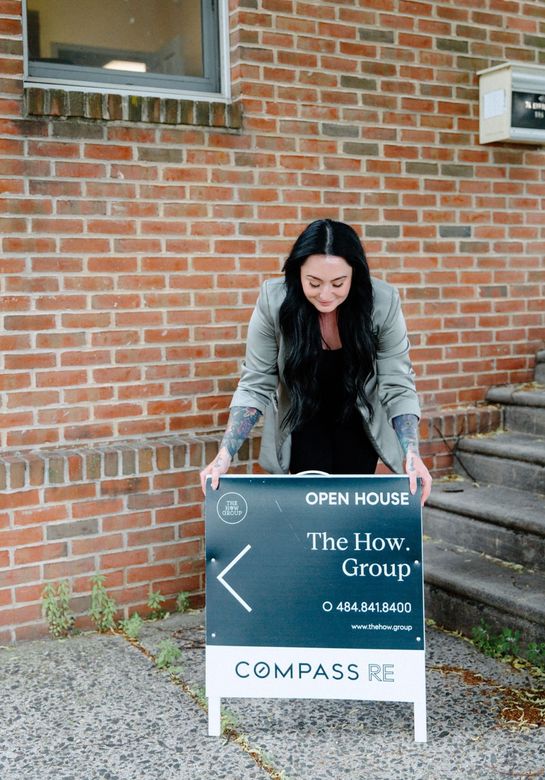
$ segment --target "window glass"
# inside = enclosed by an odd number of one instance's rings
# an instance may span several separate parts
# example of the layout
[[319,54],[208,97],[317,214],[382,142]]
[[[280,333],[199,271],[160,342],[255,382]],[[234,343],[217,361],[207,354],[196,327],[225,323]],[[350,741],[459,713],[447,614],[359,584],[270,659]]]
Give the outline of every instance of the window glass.
[[217,35],[217,21],[208,17],[214,14],[215,5],[212,0],[72,0],[27,0],[27,19],[29,74],[71,79],[78,75],[88,80],[134,84],[144,84],[162,77],[162,84],[176,88],[169,81],[184,79],[194,88],[217,87],[217,58],[215,54]]

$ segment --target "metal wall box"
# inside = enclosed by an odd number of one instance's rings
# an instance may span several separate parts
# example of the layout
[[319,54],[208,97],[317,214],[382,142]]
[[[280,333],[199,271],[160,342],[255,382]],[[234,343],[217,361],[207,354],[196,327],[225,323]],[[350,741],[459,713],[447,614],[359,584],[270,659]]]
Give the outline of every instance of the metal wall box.
[[480,143],[490,143],[500,141],[510,141],[528,144],[545,145],[545,67],[521,65],[510,63],[505,63],[478,72],[480,101],[479,114]]

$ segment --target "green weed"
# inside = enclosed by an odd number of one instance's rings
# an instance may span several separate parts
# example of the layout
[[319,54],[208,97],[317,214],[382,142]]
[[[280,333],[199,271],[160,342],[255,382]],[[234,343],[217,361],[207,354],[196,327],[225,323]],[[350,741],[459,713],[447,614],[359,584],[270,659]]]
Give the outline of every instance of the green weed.
[[99,632],[105,632],[115,627],[115,614],[118,608],[116,602],[108,595],[103,583],[105,579],[104,575],[96,574],[91,579],[92,584],[90,614],[91,618]]
[[144,621],[136,611],[128,618],[120,621],[119,625],[121,629],[129,639],[138,639],[142,627],[144,623]]
[[207,709],[207,700],[206,693],[204,687],[200,686],[195,686],[192,690],[192,694],[193,694],[198,704],[205,709]]
[[162,606],[163,602],[167,599],[158,591],[150,590],[147,603],[148,608],[151,610],[150,618],[153,620],[159,620],[169,616]]
[[160,669],[167,670],[176,675],[182,671],[182,667],[174,664],[182,659],[182,653],[178,646],[170,639],[165,639],[158,646],[158,652],[155,660],[156,666]]
[[495,658],[499,658],[507,656],[516,656],[520,654],[520,643],[521,632],[505,628],[498,634],[494,634],[490,626],[481,620],[480,624],[472,629],[471,636],[476,647],[482,652],[487,655]]
[[533,665],[542,670],[545,671],[545,643],[539,643],[533,642],[528,645],[526,653],[527,660]]
[[185,613],[189,608],[190,604],[189,603],[189,593],[184,591],[178,594],[176,598],[176,611],[181,613]]
[[234,713],[229,710],[225,708],[222,708],[220,717],[221,729],[222,733],[227,730],[228,731],[232,731],[237,729],[237,719]]
[[68,581],[62,581],[56,586],[52,583],[47,584],[42,594],[42,610],[50,632],[54,636],[58,638],[67,637],[74,624],[74,617],[70,609],[70,586]]
[[531,664],[539,669],[545,671],[545,643],[530,642],[525,650],[521,643],[522,631],[505,628],[498,633],[494,633],[489,625],[481,620],[480,624],[472,629],[471,637],[475,646],[486,655],[496,658],[524,658]]

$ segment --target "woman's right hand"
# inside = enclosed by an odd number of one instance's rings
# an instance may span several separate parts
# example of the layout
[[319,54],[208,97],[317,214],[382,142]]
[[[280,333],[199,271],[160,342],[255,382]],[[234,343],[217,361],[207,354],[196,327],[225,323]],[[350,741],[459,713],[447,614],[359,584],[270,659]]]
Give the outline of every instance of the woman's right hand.
[[201,471],[200,474],[201,485],[204,495],[206,495],[206,483],[208,476],[210,476],[212,489],[217,490],[219,486],[220,477],[228,472],[228,470],[231,464],[232,458],[226,447],[221,447],[216,458]]

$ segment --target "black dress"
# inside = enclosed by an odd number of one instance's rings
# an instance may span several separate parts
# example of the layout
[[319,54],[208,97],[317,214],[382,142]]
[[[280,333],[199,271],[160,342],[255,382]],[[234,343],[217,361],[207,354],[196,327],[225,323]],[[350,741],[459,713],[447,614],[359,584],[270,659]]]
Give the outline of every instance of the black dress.
[[344,365],[342,348],[335,350],[322,349],[318,370],[318,379],[321,392],[321,399],[319,409],[313,417],[292,432],[292,440],[290,464],[290,474],[308,470],[320,470],[332,474],[371,474],[375,472],[378,457],[364,430],[361,414],[355,406],[343,420],[342,413],[345,406],[345,395],[343,379]]

